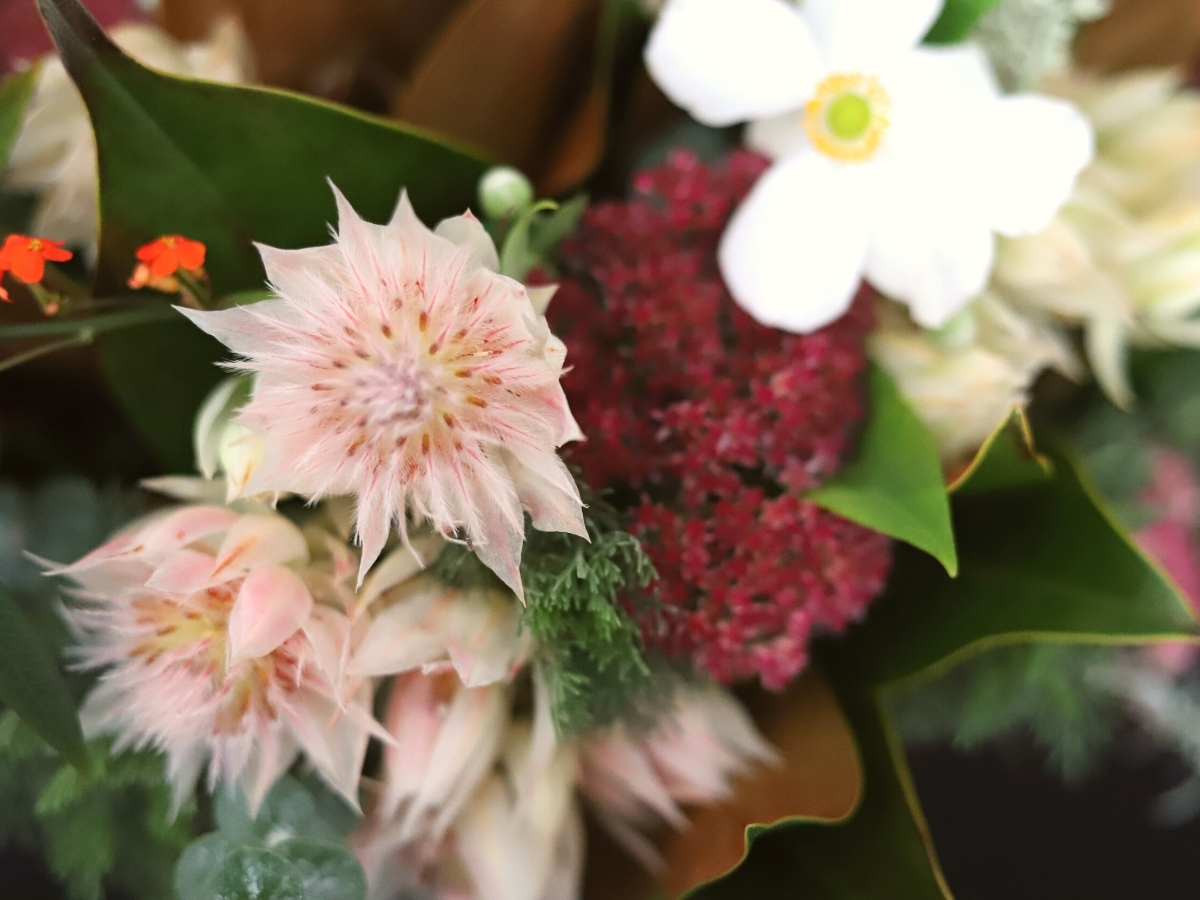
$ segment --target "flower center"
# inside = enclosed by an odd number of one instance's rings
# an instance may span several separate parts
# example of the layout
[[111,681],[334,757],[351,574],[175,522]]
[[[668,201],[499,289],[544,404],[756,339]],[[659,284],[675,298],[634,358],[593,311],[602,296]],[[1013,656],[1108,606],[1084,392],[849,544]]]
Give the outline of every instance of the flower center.
[[870,159],[876,153],[889,126],[890,98],[877,78],[868,75],[839,73],[829,76],[818,85],[812,98],[806,105],[802,122],[814,147],[827,156],[842,162],[860,162]]

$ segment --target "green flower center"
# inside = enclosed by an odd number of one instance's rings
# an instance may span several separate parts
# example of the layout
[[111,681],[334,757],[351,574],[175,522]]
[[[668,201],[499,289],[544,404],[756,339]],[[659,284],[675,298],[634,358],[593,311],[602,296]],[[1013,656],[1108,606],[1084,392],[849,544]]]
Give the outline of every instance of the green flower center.
[[826,125],[832,135],[843,141],[852,141],[861,137],[871,124],[872,112],[869,102],[857,93],[845,93],[832,100],[826,108]]

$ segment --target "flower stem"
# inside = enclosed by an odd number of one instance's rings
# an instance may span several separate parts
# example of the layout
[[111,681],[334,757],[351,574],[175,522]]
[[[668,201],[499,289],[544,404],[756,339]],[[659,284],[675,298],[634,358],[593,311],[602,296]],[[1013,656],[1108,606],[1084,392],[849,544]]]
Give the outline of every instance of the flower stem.
[[85,346],[91,344],[94,338],[94,332],[90,329],[84,329],[74,336],[45,344],[0,360],[0,373],[60,350],[78,346]]
[[0,341],[73,334],[77,337],[85,332],[92,335],[127,327],[161,321],[178,320],[179,314],[170,306],[157,303],[151,306],[82,319],[49,321],[17,325],[0,326]]

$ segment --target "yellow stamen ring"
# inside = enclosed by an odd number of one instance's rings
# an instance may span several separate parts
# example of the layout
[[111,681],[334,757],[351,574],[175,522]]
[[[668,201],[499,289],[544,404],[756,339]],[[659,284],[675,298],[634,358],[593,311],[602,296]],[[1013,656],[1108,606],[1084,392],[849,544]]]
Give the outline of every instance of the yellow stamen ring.
[[818,85],[812,98],[806,105],[802,122],[813,145],[825,155],[842,162],[861,162],[871,158],[877,151],[890,123],[890,98],[876,77],[868,75],[839,73],[829,76]]

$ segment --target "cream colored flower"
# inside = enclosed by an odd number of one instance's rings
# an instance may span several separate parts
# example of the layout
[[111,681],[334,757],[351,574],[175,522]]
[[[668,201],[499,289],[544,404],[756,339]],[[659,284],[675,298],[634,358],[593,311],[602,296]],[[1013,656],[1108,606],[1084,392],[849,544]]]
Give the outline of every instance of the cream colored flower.
[[940,331],[926,331],[915,325],[898,305],[882,300],[878,306],[879,326],[870,338],[869,349],[873,358],[895,379],[899,389],[934,436],[943,460],[951,464],[974,452],[1015,407],[1025,406],[1030,388],[1041,372],[1052,367],[1071,377],[1081,377],[1081,368],[1063,329],[1042,317],[1025,315],[1017,311],[993,292],[985,292]]
[[1084,326],[1088,358],[1100,384],[1117,405],[1128,406],[1133,398],[1125,370],[1129,346],[1200,346],[1200,204],[1200,98],[1184,89],[1180,75],[1172,71],[1151,71],[1103,78],[1074,75],[1062,79],[1055,88],[1075,101],[1093,123],[1099,143],[1095,160],[1082,174],[1073,196],[1047,229],[1033,236],[1000,241],[992,288],[1017,305]]
[[[44,60],[35,92],[2,180],[7,189],[40,193],[32,227],[33,232],[86,249],[94,256],[96,242],[97,206],[96,145],[85,107],[61,60],[52,56]],[[164,72],[230,83],[246,82],[249,76],[249,47],[241,27],[232,18],[220,22],[207,42],[182,45],[154,25],[126,24],[115,27],[110,34],[121,49],[140,62]]]

